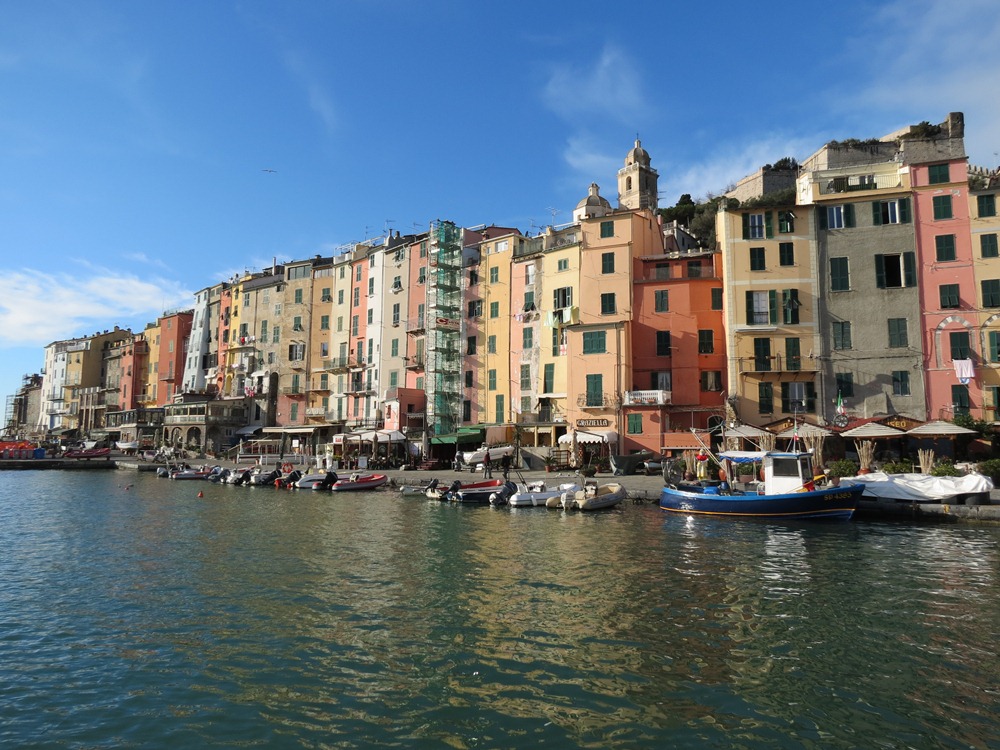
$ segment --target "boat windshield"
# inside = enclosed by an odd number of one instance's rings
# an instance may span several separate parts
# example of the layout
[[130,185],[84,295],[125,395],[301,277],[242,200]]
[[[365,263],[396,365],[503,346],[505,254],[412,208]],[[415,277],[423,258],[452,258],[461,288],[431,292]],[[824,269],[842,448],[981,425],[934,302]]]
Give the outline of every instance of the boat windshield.
[[783,458],[785,457],[773,457],[773,476],[778,477],[792,477],[797,478],[800,476],[799,471],[799,461],[793,457]]

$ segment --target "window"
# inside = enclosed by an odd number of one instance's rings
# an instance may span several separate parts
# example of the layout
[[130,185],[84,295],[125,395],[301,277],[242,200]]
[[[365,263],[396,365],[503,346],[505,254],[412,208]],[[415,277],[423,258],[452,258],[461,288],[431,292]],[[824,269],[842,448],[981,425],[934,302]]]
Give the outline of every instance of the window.
[[958,308],[960,304],[959,293],[959,284],[946,284],[939,287],[940,308],[945,309],[949,309]]
[[400,312],[401,308],[399,303],[394,303],[392,309],[392,325],[397,326],[400,322]]
[[426,281],[426,266],[421,266],[418,270],[418,275],[417,284],[424,284]]
[[771,371],[772,367],[771,362],[771,343],[769,338],[761,337],[753,338],[754,358],[753,370],[761,372],[766,372]]
[[785,324],[799,324],[799,309],[801,305],[798,298],[798,293],[797,289],[789,289],[787,290],[782,290],[782,322]]
[[419,257],[423,258],[427,256],[428,244],[426,240],[421,241],[419,248]]
[[667,290],[658,290],[654,292],[654,312],[669,312],[669,295]]
[[470,269],[469,271],[468,282],[471,287],[479,283],[479,275],[477,269]]
[[811,382],[792,382],[781,384],[782,411],[788,413],[815,412],[815,385]]
[[628,434],[642,434],[642,415],[637,413],[627,414],[627,430]]
[[656,352],[657,356],[671,356],[671,336],[670,331],[656,331]]
[[362,278],[362,267],[359,263],[355,268],[355,281],[360,282]]
[[343,304],[344,302],[344,290],[342,289],[338,291],[338,304]]
[[702,371],[700,374],[700,381],[701,391],[706,392],[718,392],[722,390],[722,384],[721,371]]
[[987,195],[981,195],[977,196],[977,212],[979,217],[992,217],[996,216],[996,199],[994,194],[989,194]]
[[910,199],[904,197],[903,199],[883,201],[876,201],[872,203],[872,222],[874,226],[892,224],[907,223],[911,222]]
[[390,356],[395,357],[399,356],[399,339],[395,338],[391,340],[390,347]]
[[422,376],[418,376],[415,380],[415,386],[416,390],[424,390],[424,382],[425,378]]
[[492,391],[496,390],[497,384],[497,369],[489,369],[487,372],[487,386],[488,390]]
[[554,290],[554,309],[560,309],[572,306],[572,302],[573,296],[572,291],[572,287],[562,287]]
[[775,290],[768,291],[747,291],[746,297],[747,325],[765,325],[777,323],[777,299]]
[[472,409],[472,405],[470,400],[463,400],[463,407],[462,418],[464,422],[470,422],[472,418],[471,413]]
[[395,276],[392,283],[392,288],[396,290],[402,290],[401,276]]
[[891,372],[892,384],[892,391],[893,395],[902,396],[907,396],[911,395],[909,377],[909,372],[905,370],[899,370]]
[[374,277],[368,278],[368,296],[370,297],[374,295]]
[[495,354],[497,350],[496,345],[497,338],[496,335],[489,335],[487,338],[487,354]]
[[994,362],[1000,362],[1000,331],[990,330],[988,334],[989,361]]
[[474,370],[466,370],[464,376],[465,388],[472,388],[474,383]]
[[942,195],[940,196],[934,196],[932,201],[933,205],[933,216],[934,220],[943,220],[953,218],[952,205],[952,195]]
[[794,223],[795,215],[790,211],[782,211],[778,213],[778,225],[779,233],[794,233]]
[[321,330],[330,330],[330,315],[322,315],[320,319],[320,326]]
[[984,280],[981,282],[982,296],[982,307],[1000,307],[1000,280],[993,279],[991,280]]
[[543,370],[543,393],[551,393],[554,389],[554,363],[545,363]]
[[603,394],[603,375],[599,374],[588,374],[586,377],[586,406],[591,407],[600,407],[604,405]]
[[591,331],[583,333],[583,354],[594,354],[606,352],[606,331]]
[[477,348],[477,338],[474,336],[469,336],[467,339],[467,355],[475,355]]
[[525,327],[522,331],[522,350],[527,351],[533,349],[534,344],[533,337],[533,327]]
[[961,415],[968,416],[971,404],[969,396],[969,390],[967,385],[958,384],[951,387],[953,411],[953,415],[957,416]]
[[389,374],[389,386],[390,388],[398,386],[398,371],[391,371]]
[[360,303],[360,287],[355,287],[353,290],[353,303],[352,301],[353,306],[358,306]]
[[769,382],[765,383],[758,383],[758,410],[760,414],[769,414],[773,413],[774,405],[773,384]]
[[762,213],[750,214],[745,214],[742,216],[743,228],[743,239],[759,239],[770,238],[772,234],[770,226],[770,211],[766,215]]
[[891,348],[904,348],[908,346],[907,318],[890,318],[888,321],[888,346]]
[[651,382],[650,389],[655,390],[672,391],[672,372],[668,370],[669,371],[655,371],[651,373]]
[[559,259],[557,262],[557,271],[561,272],[563,271],[567,271],[569,267],[569,263],[568,259]]
[[303,291],[300,287],[300,289],[294,289],[294,304],[302,304],[303,300]]
[[791,371],[797,371],[801,369],[801,348],[800,339],[796,337],[789,337],[785,339],[785,349],[786,365],[785,369]]
[[500,314],[500,305],[499,301],[495,301],[490,303],[490,318],[499,318]]
[[243,295],[243,306],[245,307],[249,307],[250,305],[250,293],[246,291]]
[[875,254],[876,284],[878,288],[894,288],[911,287],[916,285],[916,275],[915,252],[906,252],[901,254],[885,255]]
[[601,293],[601,315],[616,314],[616,300],[615,293]]
[[483,300],[473,300],[468,303],[468,317],[471,318],[477,317],[482,315]]
[[831,291],[846,291],[850,290],[849,260],[847,257],[834,257],[830,259]]
[[854,397],[854,386],[853,373],[835,373],[837,392],[844,397]]
[[938,164],[929,166],[928,171],[928,184],[938,184],[950,182],[949,175],[949,164]]
[[615,254],[612,252],[602,253],[602,274],[613,274],[615,271]]
[[558,356],[566,354],[566,350],[568,338],[568,332],[566,328],[558,327],[552,327],[552,347],[551,352],[552,356]]
[[609,238],[614,237],[614,221],[602,221],[600,224],[600,238]]
[[968,331],[954,331],[949,333],[950,346],[951,356],[952,360],[963,360],[970,359],[970,336]]
[[293,331],[302,331],[303,329],[301,316],[295,316],[293,319]]
[[268,321],[264,320],[266,321],[261,321],[260,328],[260,337],[263,342],[267,340],[268,334]]
[[852,349],[851,332],[851,323],[846,321],[836,321],[832,323],[833,341],[833,349],[837,350]]
[[765,255],[765,248],[761,247],[751,247],[749,250],[749,255],[750,271],[762,271],[766,270]]
[[853,204],[842,204],[819,209],[819,219],[820,229],[834,229],[851,228],[855,226],[854,208]]
[[947,235],[938,235],[935,237],[936,255],[936,261],[941,262],[956,261],[956,254],[955,235],[949,234]]
[[984,258],[993,258],[1000,257],[1000,251],[998,251],[998,239],[996,234],[984,234],[980,236],[981,256]]
[[794,250],[794,244],[790,242],[783,242],[779,244],[779,266],[791,266],[795,265]]
[[489,268],[490,283],[499,283],[499,268],[495,266]]
[[280,343],[280,326],[274,326],[272,330],[272,343]]
[[343,324],[344,320],[343,316],[338,316],[337,321],[337,331],[342,333],[343,329]]
[[290,407],[290,421],[294,422],[298,420],[298,411],[299,405],[297,402],[293,402]]
[[711,310],[723,310],[723,288],[711,288]]
[[523,392],[531,389],[531,365],[521,365],[520,370],[520,387]]
[[495,423],[499,424],[505,422],[505,398],[503,394],[497,394],[495,397]]
[[702,329],[698,331],[698,350],[700,354],[709,354],[714,353],[714,331],[710,329]]
[[367,312],[367,324],[370,325],[373,323],[373,309],[368,309]]

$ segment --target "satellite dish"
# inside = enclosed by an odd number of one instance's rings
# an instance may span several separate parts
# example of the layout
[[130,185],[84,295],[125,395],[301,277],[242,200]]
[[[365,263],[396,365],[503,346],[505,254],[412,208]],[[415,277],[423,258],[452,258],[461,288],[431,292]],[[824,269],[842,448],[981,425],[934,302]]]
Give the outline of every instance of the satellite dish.
[[849,422],[849,418],[844,414],[838,414],[833,421],[834,425],[839,428],[843,428],[847,426]]

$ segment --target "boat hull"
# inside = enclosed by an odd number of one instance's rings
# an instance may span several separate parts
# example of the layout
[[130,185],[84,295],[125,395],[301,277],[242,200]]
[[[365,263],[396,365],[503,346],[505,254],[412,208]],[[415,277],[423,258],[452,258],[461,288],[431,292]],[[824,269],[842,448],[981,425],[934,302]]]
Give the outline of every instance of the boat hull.
[[348,478],[339,480],[332,485],[331,490],[335,492],[341,492],[356,491],[372,489],[382,486],[388,482],[388,476],[383,474],[362,475],[356,479]]
[[763,518],[818,519],[849,520],[853,515],[864,489],[861,484],[777,495],[739,494],[713,494],[686,489],[663,487],[659,503],[661,509],[677,513]]

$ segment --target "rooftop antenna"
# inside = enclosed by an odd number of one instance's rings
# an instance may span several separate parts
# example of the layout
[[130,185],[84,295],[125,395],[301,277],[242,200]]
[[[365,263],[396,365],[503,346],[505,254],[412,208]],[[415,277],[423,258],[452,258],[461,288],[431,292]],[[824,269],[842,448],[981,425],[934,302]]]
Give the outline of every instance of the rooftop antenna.
[[550,206],[547,210],[551,213],[552,217],[552,223],[554,226],[555,222],[555,218],[557,214],[561,212],[559,209],[551,207]]
[[391,219],[384,219],[384,233],[388,235],[391,234],[392,224],[396,221]]

